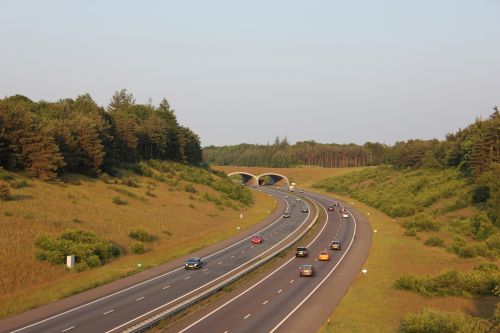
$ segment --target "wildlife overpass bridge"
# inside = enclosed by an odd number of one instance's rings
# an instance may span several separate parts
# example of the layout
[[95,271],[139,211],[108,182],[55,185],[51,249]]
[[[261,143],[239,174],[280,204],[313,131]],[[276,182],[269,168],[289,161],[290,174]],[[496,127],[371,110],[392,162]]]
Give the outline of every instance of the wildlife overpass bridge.
[[242,171],[233,172],[228,174],[229,177],[236,176],[240,176],[242,183],[248,186],[261,185],[279,185],[290,184],[288,178],[281,174],[271,172],[258,175],[257,176],[247,172]]

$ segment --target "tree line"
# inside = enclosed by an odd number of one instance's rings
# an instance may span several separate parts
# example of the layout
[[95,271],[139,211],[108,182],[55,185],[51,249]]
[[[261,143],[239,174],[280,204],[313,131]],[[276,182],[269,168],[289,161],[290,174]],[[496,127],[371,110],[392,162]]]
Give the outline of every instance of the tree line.
[[202,162],[202,156],[200,138],[190,129],[179,124],[174,111],[165,98],[156,106],[136,103],[134,96],[123,89],[114,94],[106,108],[99,106],[88,93],[73,99],[68,98],[53,102],[40,101],[36,103],[23,95],[16,95],[0,99],[0,166],[8,170],[19,171],[27,170],[34,176],[44,179],[52,179],[65,172],[81,173],[91,175],[98,175],[103,172],[112,173],[115,168],[148,159],[168,160],[197,165]]
[[312,141],[297,142],[293,145],[289,144],[286,138],[282,139],[277,137],[273,144],[243,144],[218,147],[210,146],[203,149],[203,158],[207,163],[217,165],[259,166],[266,167],[291,167],[299,165],[313,165],[330,168],[343,167],[370,166],[384,164],[390,164],[400,168],[437,167],[457,167],[465,173],[472,176],[477,177],[489,170],[492,164],[500,162],[500,117],[499,110],[495,106],[495,111],[486,119],[479,119],[474,123],[455,133],[447,135],[445,140],[412,140],[396,142],[393,146],[374,142],[368,142],[362,145],[352,144],[325,144]]

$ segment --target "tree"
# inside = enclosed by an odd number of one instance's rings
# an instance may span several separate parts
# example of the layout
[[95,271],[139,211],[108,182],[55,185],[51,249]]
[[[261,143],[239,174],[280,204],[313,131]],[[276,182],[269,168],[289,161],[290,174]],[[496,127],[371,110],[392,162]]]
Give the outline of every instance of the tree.
[[107,108],[108,112],[112,112],[123,111],[127,109],[129,107],[135,104],[135,99],[132,94],[127,93],[127,89],[122,89],[122,90],[115,92]]

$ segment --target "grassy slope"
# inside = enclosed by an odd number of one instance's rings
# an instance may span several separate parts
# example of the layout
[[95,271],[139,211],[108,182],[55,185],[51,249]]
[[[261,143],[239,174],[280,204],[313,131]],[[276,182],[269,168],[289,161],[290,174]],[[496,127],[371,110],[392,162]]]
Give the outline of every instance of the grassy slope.
[[[446,186],[431,186],[419,196],[431,195],[432,187],[442,194],[427,207],[416,207],[420,210],[430,212],[446,226],[439,232],[420,232],[418,238],[403,236],[404,230],[400,225],[401,218],[393,218],[367,205],[346,196],[342,197],[345,201],[354,202],[356,207],[369,219],[373,229],[377,229],[370,254],[365,267],[368,271],[366,276],[359,275],[348,293],[331,316],[329,321],[320,331],[321,333],[334,332],[397,332],[401,318],[409,313],[416,312],[423,306],[435,307],[445,310],[460,310],[467,313],[487,318],[491,316],[495,305],[498,301],[498,297],[463,298],[457,297],[424,297],[414,293],[394,289],[394,281],[406,272],[420,274],[433,274],[454,268],[461,271],[469,271],[477,264],[488,260],[481,257],[469,259],[461,258],[441,248],[424,246],[423,241],[431,235],[439,235],[449,245],[454,231],[445,225],[454,217],[468,217],[476,213],[472,206],[449,211],[453,204],[462,199],[467,186],[464,182],[452,193],[440,191]],[[389,173],[381,172],[386,175],[379,178],[379,184],[363,180],[351,188],[351,193],[368,201],[377,197],[374,193],[384,188],[389,192],[397,192],[398,184],[400,193],[405,193],[405,183],[416,174]],[[399,196],[401,202],[406,205],[416,197],[407,198]],[[455,177],[451,177],[447,183],[457,185]],[[331,184],[331,180],[325,180],[320,184]],[[380,205],[380,202],[370,201],[375,205]],[[441,175],[440,180],[448,176]],[[398,182],[393,181],[399,178]]]
[[[261,193],[255,193],[255,205],[247,207],[230,200],[225,201],[230,207],[222,205],[218,206],[204,198],[204,192],[222,198],[222,194],[204,185],[192,184],[199,191],[195,194],[185,192],[186,181],[180,180],[169,184],[144,177],[134,176],[141,186],[136,188],[115,184],[107,184],[100,180],[77,176],[72,181],[81,185],[61,184],[49,184],[12,174],[14,181],[26,179],[30,186],[11,190],[14,200],[0,202],[0,261],[2,265],[0,272],[0,318],[17,313],[134,272],[139,262],[148,267],[162,263],[233,235],[236,231],[235,222],[242,228],[246,228],[262,220],[271,211],[275,209],[275,201]],[[34,259],[34,239],[40,232],[56,236],[69,229],[80,229],[89,230],[114,241],[128,250],[133,241],[127,236],[131,229],[141,228],[158,237],[157,241],[147,244],[152,251],[142,255],[126,255],[102,267],[81,273],[72,272],[61,266],[54,265]],[[117,195],[128,201],[128,205],[114,205],[111,199]],[[239,220],[240,212],[244,213],[245,219]]]

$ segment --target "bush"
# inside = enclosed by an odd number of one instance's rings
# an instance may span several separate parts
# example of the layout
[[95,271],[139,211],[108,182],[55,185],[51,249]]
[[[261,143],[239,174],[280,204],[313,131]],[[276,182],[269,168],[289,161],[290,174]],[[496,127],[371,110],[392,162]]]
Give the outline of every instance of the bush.
[[136,229],[134,230],[133,230],[129,233],[129,237],[135,240],[143,242],[151,242],[155,240],[156,240],[156,236],[150,234],[145,231],[146,230],[140,229]]
[[112,198],[113,203],[117,205],[126,205],[129,203],[125,200],[120,198],[119,196],[116,196]]
[[413,237],[417,236],[417,234],[415,230],[416,229],[409,229],[405,231],[404,234],[406,236]]
[[10,186],[15,189],[28,187],[29,185],[27,181],[28,180],[22,179],[10,183]]
[[0,180],[9,181],[13,179],[14,178],[1,167],[0,168]]
[[80,230],[72,230],[63,234],[55,240],[47,235],[39,235],[35,240],[35,245],[37,249],[34,256],[39,260],[47,261],[56,264],[65,264],[66,256],[75,254],[77,263],[82,263],[82,267],[86,269],[99,266],[115,257],[117,257],[122,253],[117,244],[111,241],[105,240],[91,232]]
[[440,227],[440,224],[436,221],[434,219],[430,214],[424,213],[420,213],[414,216],[414,217],[403,224],[403,226],[407,229],[415,229],[418,231],[439,231]]
[[127,176],[121,179],[120,183],[129,187],[139,188],[140,187],[137,181],[132,178]]
[[145,249],[144,243],[140,242],[134,242],[131,247],[131,252],[135,254],[142,254],[146,252],[146,247]]
[[186,192],[191,193],[196,193],[197,191],[195,187],[191,184],[187,184],[189,185],[186,185],[185,190]]
[[441,247],[444,246],[444,242],[441,238],[434,236],[430,236],[424,243],[424,245],[431,246],[437,246]]
[[447,312],[428,308],[424,308],[420,312],[407,316],[401,321],[400,330],[401,333],[472,333],[485,333],[490,332],[491,323],[484,319],[475,317],[459,312]]
[[6,201],[11,199],[11,195],[10,190],[6,182],[1,181],[0,184],[0,200]]

